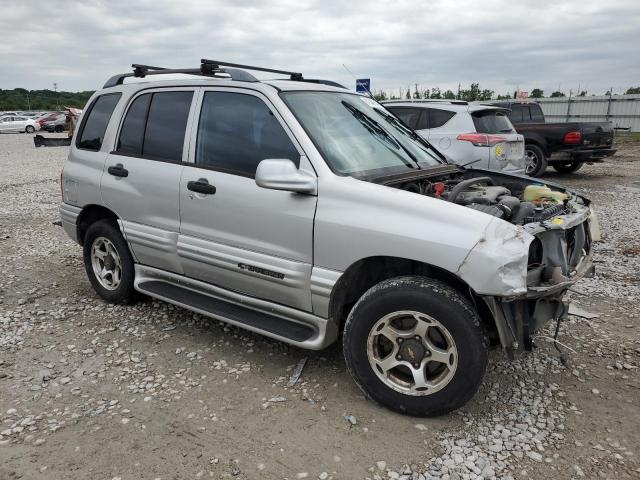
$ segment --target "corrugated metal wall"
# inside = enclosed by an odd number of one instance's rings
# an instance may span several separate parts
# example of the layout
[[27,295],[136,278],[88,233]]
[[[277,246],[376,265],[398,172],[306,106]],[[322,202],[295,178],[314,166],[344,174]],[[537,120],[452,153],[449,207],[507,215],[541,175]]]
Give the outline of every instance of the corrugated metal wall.
[[548,122],[589,121],[611,121],[615,127],[633,132],[640,132],[640,95],[615,95],[611,96],[600,96],[568,97],[532,99],[539,102]]

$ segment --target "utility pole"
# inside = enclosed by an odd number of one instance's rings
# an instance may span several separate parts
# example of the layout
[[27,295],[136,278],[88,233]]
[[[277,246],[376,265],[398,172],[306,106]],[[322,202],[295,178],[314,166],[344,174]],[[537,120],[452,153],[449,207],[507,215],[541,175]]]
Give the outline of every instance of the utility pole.
[[28,107],[28,111],[32,110],[31,109],[30,102],[30,93],[28,89],[26,95],[27,95]]
[[57,90],[58,85],[57,84],[55,81],[53,84],[56,100],[56,104],[58,112],[61,108],[59,102],[59,96]]

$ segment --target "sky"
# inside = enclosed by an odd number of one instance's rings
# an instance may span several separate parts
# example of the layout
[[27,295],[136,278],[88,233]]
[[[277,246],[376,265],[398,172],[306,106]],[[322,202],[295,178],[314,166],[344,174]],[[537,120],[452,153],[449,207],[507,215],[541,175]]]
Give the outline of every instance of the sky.
[[500,93],[542,88],[548,96],[553,90],[583,90],[600,95],[612,87],[616,94],[631,86],[640,86],[640,0],[575,1],[519,0],[429,0],[424,2],[337,0],[306,1],[302,0],[112,1],[87,0],[73,1],[0,0],[0,88],[52,89],[54,81],[62,91],[98,90],[112,74],[129,71],[132,63],[189,68],[198,67],[201,57],[302,72],[308,78],[329,78],[355,89],[355,80],[344,65],[358,78],[371,78],[373,90],[397,91],[402,87],[457,89],[459,82],[464,87],[473,82]]

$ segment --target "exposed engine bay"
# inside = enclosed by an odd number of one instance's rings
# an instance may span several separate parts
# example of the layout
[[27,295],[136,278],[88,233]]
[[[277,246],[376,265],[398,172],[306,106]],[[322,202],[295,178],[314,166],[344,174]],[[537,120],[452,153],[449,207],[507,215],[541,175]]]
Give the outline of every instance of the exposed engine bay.
[[521,225],[548,220],[573,211],[569,201],[574,199],[574,195],[560,189],[554,189],[528,180],[510,176],[503,177],[497,173],[466,170],[442,175],[416,172],[409,175],[402,175],[403,178],[391,178],[381,179],[377,182],[396,188],[437,198],[464,206],[505,220],[517,225]]

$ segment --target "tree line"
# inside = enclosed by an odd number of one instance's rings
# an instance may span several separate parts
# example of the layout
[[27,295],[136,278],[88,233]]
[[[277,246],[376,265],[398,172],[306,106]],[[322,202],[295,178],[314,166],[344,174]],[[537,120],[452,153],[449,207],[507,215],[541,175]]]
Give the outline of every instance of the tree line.
[[0,111],[22,110],[37,110],[48,111],[59,110],[65,107],[83,108],[90,97],[94,92],[90,91],[75,92],[57,91],[47,89],[43,90],[29,90],[22,88],[14,88],[16,89],[6,90],[0,89]]
[[[393,94],[388,95],[386,91],[380,90],[372,93],[375,99],[379,101],[386,100],[415,99],[442,99],[471,101],[504,100],[516,98],[517,90],[512,94],[508,93],[495,95],[495,91],[488,89],[481,89],[479,83],[471,83],[470,88],[461,88],[459,85],[457,93],[449,89],[442,91],[437,87],[422,89],[416,84],[413,89],[409,87],[405,89],[401,88],[398,91],[399,95]],[[529,98],[545,98],[544,91],[539,88],[533,88],[529,94]],[[563,92],[558,90],[552,92],[548,97],[555,98],[568,96]],[[630,87],[624,94],[640,94],[640,87]],[[588,92],[583,90],[573,96],[587,96]],[[608,90],[605,95],[609,95],[612,93]]]

